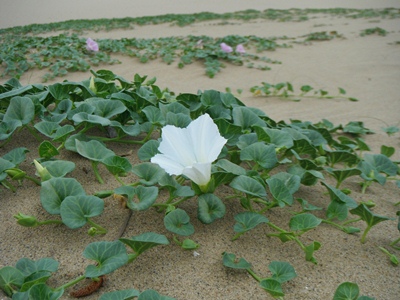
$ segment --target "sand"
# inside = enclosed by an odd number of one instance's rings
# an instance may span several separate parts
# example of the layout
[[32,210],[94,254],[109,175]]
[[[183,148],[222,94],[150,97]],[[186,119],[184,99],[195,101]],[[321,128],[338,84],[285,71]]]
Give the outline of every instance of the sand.
[[[143,64],[132,58],[115,56],[123,63],[104,67],[130,80],[136,74],[158,77],[156,84],[162,88],[167,87],[178,93],[212,89],[223,91],[228,87],[247,105],[260,108],[274,120],[300,119],[315,122],[325,119],[343,125],[351,121],[361,121],[376,134],[364,136],[374,153],[379,153],[381,144],[396,147],[395,161],[400,159],[400,142],[399,133],[388,138],[381,127],[400,126],[400,102],[398,85],[400,81],[399,20],[353,19],[321,15],[316,18],[301,22],[279,22],[263,20],[254,20],[247,22],[234,21],[226,25],[219,25],[217,21],[195,23],[184,28],[167,24],[136,27],[132,30],[116,30],[108,32],[86,32],[81,35],[95,39],[130,37],[148,38],[193,35],[224,36],[229,34],[254,35],[262,37],[283,36],[298,38],[311,32],[322,31],[338,31],[344,38],[308,44],[294,44],[292,48],[277,49],[264,55],[283,62],[266,71],[228,65],[212,79],[207,77],[201,64],[195,63],[182,69],[156,61]],[[357,282],[362,294],[382,300],[396,300],[400,294],[400,269],[391,265],[387,257],[380,252],[378,246],[389,247],[389,243],[400,236],[395,221],[382,222],[369,232],[367,244],[360,244],[360,234],[348,235],[324,224],[303,236],[304,242],[319,241],[323,247],[314,254],[320,264],[316,265],[305,261],[302,251],[293,243],[283,244],[279,240],[264,237],[270,230],[265,226],[253,230],[232,243],[234,215],[242,210],[239,204],[233,203],[228,206],[226,217],[209,225],[202,224],[196,219],[196,201],[190,201],[182,206],[189,214],[196,230],[191,238],[202,246],[196,251],[201,255],[195,257],[192,251],[184,251],[175,245],[157,247],[141,255],[134,263],[119,269],[109,276],[102,290],[86,299],[98,299],[101,293],[129,288],[141,290],[152,289],[176,299],[271,299],[247,273],[226,269],[221,263],[221,255],[224,251],[234,253],[252,263],[256,272],[262,276],[269,276],[268,264],[275,260],[290,262],[299,276],[284,285],[285,299],[332,299],[336,287],[343,281]],[[0,267],[14,264],[22,257],[33,259],[52,257],[60,263],[59,270],[48,283],[55,287],[82,274],[88,262],[81,254],[88,243],[100,240],[114,240],[126,214],[115,201],[107,199],[105,213],[97,221],[110,229],[107,235],[93,238],[85,234],[86,228],[71,231],[64,226],[50,226],[31,229],[18,226],[12,216],[19,212],[35,215],[42,220],[49,217],[40,204],[39,189],[29,182],[25,182],[15,193],[0,187]],[[78,1],[31,1],[31,7],[24,6],[22,1],[3,1],[0,13],[0,28],[36,23],[45,23],[71,19],[158,15],[166,13],[189,13],[205,11],[222,12],[249,9],[308,7],[313,8],[346,7],[359,8],[400,7],[399,1],[317,1],[260,1],[167,1],[147,1],[139,6],[131,1],[113,1],[87,1],[77,6]],[[296,87],[306,84],[335,93],[338,86],[344,88],[349,96],[359,99],[356,103],[340,99],[306,99],[296,102],[275,98],[255,97],[248,89],[263,82],[275,83],[288,80]],[[356,180],[350,179],[342,185],[353,190],[352,197],[357,201],[373,200],[378,204],[373,212],[394,218],[398,209],[392,205],[400,200],[400,190],[391,182],[382,187],[374,183],[363,196]],[[161,215],[152,209],[143,213],[134,214],[124,234],[126,238],[149,231],[165,234],[171,241],[172,235],[164,227]],[[105,185],[98,185],[92,173],[87,174],[81,170],[90,167],[89,162],[75,154],[64,152],[61,158],[75,161],[78,167],[71,175],[83,184],[88,195],[100,189],[114,188],[119,185],[111,178]],[[16,147],[27,147],[31,151],[22,167],[34,173],[30,163],[37,155],[38,143],[26,131],[0,150],[0,156]],[[323,206],[330,200],[320,184],[312,187],[302,187],[295,196]],[[289,211],[274,210],[268,218],[285,228],[290,217]],[[23,84],[40,82],[43,71],[30,71],[20,79]],[[389,32],[386,36],[360,36],[361,30],[378,26]],[[80,81],[88,78],[90,73],[70,73],[64,78],[56,78],[48,84],[63,80]],[[112,149],[118,153],[123,153],[136,148],[120,145]],[[230,190],[222,188],[217,193],[222,197],[226,196]],[[138,162],[136,155],[131,155],[131,163]],[[66,292],[61,299],[72,299]],[[391,249],[399,258],[400,252]],[[363,230],[365,224],[356,223]],[[0,299],[7,297],[0,291]],[[237,89],[244,90],[239,96]]]

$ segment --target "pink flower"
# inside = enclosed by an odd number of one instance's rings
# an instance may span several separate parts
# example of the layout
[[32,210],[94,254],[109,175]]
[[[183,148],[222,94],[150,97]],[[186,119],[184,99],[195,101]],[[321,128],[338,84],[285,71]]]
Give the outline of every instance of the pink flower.
[[220,46],[222,51],[226,53],[229,53],[233,51],[232,47],[231,47],[228,45],[224,43],[221,43]]
[[242,44],[238,44],[240,45],[237,45],[236,50],[236,52],[242,54],[246,53],[246,52]]
[[97,43],[93,40],[90,38],[89,37],[86,41],[86,49],[89,51],[97,52],[99,51],[99,47]]

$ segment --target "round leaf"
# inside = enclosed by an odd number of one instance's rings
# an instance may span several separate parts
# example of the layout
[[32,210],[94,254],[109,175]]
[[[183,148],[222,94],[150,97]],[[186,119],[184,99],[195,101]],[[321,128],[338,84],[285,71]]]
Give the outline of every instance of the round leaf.
[[219,218],[221,218],[225,215],[226,209],[226,208],[223,202],[217,197],[213,194],[202,194],[202,195],[198,197],[198,219],[202,222],[206,224],[212,223],[214,221]]
[[87,223],[87,218],[94,217],[99,215],[103,212],[104,206],[104,201],[96,196],[79,195],[77,196],[70,196],[64,199],[64,200],[61,204],[60,211],[63,223],[70,228],[73,229],[79,228],[83,226]]
[[178,208],[167,214],[164,218],[164,224],[167,230],[168,230],[174,233],[185,236],[188,236],[194,233],[194,227],[190,222],[190,218],[187,213],[183,210]]
[[128,256],[124,244],[119,241],[108,242],[106,241],[99,242],[95,242],[88,245],[84,250],[83,255],[85,258],[93,260],[97,262],[97,265],[90,265],[86,268],[85,277],[91,278],[98,277],[112,272],[122,266],[128,262]]
[[307,231],[312,229],[316,227],[320,224],[322,220],[309,213],[302,213],[304,214],[300,214],[293,216],[290,220],[289,225],[291,230],[294,231]]

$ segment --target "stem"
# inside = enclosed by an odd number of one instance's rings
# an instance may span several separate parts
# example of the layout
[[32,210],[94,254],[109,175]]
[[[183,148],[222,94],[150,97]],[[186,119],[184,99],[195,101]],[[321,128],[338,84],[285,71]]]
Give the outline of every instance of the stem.
[[256,274],[255,273],[251,268],[249,268],[245,270],[253,277],[253,278],[259,282],[263,279],[261,278]]
[[36,185],[41,186],[41,181],[33,177],[26,175],[25,178],[30,180],[34,182]]
[[365,243],[366,241],[366,236],[371,228],[372,228],[372,226],[368,226],[365,230],[361,238],[361,243]]
[[346,225],[352,223],[357,222],[363,219],[359,218],[357,219],[351,219],[344,222],[341,224]]
[[128,260],[127,264],[128,264],[134,261],[139,255],[140,254],[135,253],[131,253],[129,254],[128,255]]
[[63,224],[62,220],[47,220],[45,221],[37,222],[37,225],[43,225],[58,224]]
[[114,175],[115,178],[121,185],[126,186],[126,184],[122,181],[118,175]]
[[92,166],[96,179],[100,182],[98,183],[104,184],[104,182],[102,178],[99,173],[98,168],[98,162],[94,161],[91,161]]
[[96,234],[106,234],[108,232],[107,229],[104,228],[96,223],[90,219],[88,217],[87,221],[91,226],[92,224],[92,227],[96,228]]
[[74,285],[86,278],[83,274],[82,276],[80,276],[73,280],[59,287],[55,288],[55,291],[60,291],[58,290],[64,289],[64,290],[69,287]]

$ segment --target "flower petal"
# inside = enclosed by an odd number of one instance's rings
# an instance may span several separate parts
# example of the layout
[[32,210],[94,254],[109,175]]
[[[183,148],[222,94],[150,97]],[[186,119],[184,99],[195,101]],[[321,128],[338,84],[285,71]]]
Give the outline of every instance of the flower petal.
[[189,124],[187,128],[189,136],[190,137],[196,161],[200,163],[212,162],[217,159],[224,145],[226,144],[227,140],[220,135],[219,131],[217,126],[212,119],[208,114],[204,114]]
[[211,162],[209,163],[196,163],[189,167],[184,168],[182,174],[186,176],[198,185],[201,186],[208,184],[211,178]]
[[170,175],[181,175],[185,167],[179,163],[174,160],[170,159],[170,158],[163,154],[156,154],[155,156],[151,158],[151,162],[157,164],[162,168]]
[[168,158],[177,162],[183,166],[188,166],[193,164],[196,160],[195,154],[194,154],[191,141],[186,128],[180,128],[170,125],[168,125],[162,128],[162,140],[158,149],[161,153],[168,157]]

